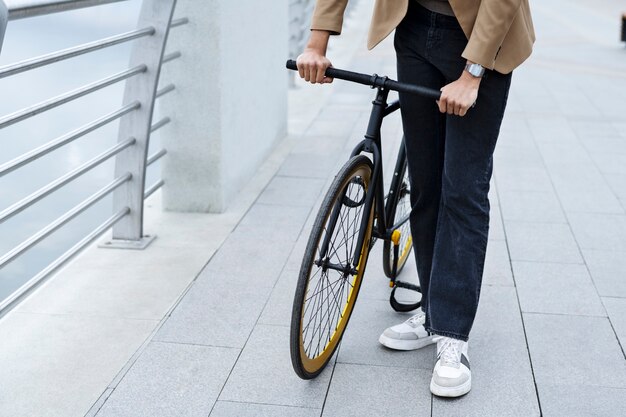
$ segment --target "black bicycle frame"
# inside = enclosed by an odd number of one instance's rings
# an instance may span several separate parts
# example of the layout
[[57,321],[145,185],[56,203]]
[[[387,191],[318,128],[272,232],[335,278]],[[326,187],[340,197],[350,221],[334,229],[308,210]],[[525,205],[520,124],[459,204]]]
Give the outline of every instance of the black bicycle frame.
[[[372,109],[365,137],[351,152],[350,158],[364,153],[371,153],[373,160],[373,172],[370,181],[373,187],[373,192],[367,193],[364,203],[365,207],[361,221],[360,230],[353,259],[359,259],[365,236],[369,214],[375,201],[376,203],[374,218],[377,222],[372,237],[389,240],[393,231],[410,219],[408,215],[397,223],[388,227],[390,213],[386,212],[385,203],[383,168],[383,162],[380,150],[382,146],[381,139],[381,130],[383,119],[401,108],[398,100],[388,104],[387,102],[390,89],[384,88],[377,88],[377,94],[375,99],[372,103]],[[326,255],[331,238],[341,210],[341,205],[337,205],[331,214],[329,224],[333,226],[327,232],[320,251],[322,258]],[[404,180],[398,175],[394,175],[390,189],[395,189],[398,181]],[[352,270],[348,270],[349,266],[345,265],[345,272],[356,273]],[[334,266],[333,269],[341,269]]]

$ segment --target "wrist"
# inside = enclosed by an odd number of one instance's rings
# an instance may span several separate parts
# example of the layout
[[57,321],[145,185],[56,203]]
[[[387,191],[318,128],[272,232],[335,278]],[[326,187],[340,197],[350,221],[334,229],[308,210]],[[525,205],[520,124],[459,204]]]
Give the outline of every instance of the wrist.
[[322,55],[326,54],[328,43],[330,36],[330,32],[322,30],[311,30],[311,34],[309,40],[305,46],[305,50],[307,50],[318,53]]
[[477,87],[481,84],[482,77],[476,77],[471,74],[466,70],[464,70],[461,75],[460,80]]

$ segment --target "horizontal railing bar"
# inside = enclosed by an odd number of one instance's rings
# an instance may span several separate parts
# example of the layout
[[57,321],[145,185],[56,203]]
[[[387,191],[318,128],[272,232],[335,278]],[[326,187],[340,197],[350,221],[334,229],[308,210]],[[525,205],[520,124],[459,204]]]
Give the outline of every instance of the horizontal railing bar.
[[31,248],[75,218],[83,212],[107,196],[120,186],[128,181],[133,177],[129,172],[123,176],[115,180],[73,208],[26,240],[0,258],[0,269],[1,269]]
[[155,28],[149,27],[131,31],[92,42],[54,52],[44,55],[15,63],[0,68],[0,79],[47,65],[98,50],[139,38],[155,34]]
[[9,16],[9,20],[14,20],[44,15],[90,7],[119,2],[128,0],[12,0],[8,2]]
[[146,199],[149,197],[158,190],[164,185],[164,181],[162,180],[159,181],[147,189],[144,194],[144,199]]
[[149,157],[146,162],[146,166],[149,166],[167,154],[167,150],[165,149],[161,149],[161,150],[157,152],[150,156]]
[[136,138],[131,138],[120,143],[54,181],[38,190],[6,209],[0,213],[0,224],[26,209],[53,192],[85,173],[119,153],[130,146],[136,143]]
[[11,125],[74,100],[91,93],[146,71],[147,65],[140,65],[135,67],[77,89],[50,99],[0,118],[0,129],[4,128]]
[[181,57],[182,55],[180,51],[176,51],[165,55],[162,60],[162,64],[172,61]]
[[23,285],[0,303],[0,318],[18,304],[26,296],[33,290],[39,286],[48,277],[60,267],[73,257],[79,252],[107,231],[124,217],[130,213],[130,208],[126,207],[117,212],[71,248]]
[[156,96],[154,97],[158,98],[163,96],[175,90],[175,86],[174,84],[170,84],[158,90],[157,89]]
[[189,23],[189,19],[186,17],[181,18],[173,19],[170,24],[170,28],[172,28],[184,25],[188,23]]
[[35,149],[12,160],[4,164],[0,165],[0,177],[20,168],[37,159],[44,156],[57,149],[80,138],[81,137],[121,117],[130,112],[140,108],[140,103],[136,101],[125,106],[120,109],[75,130]]
[[164,117],[163,119],[151,126],[151,133],[153,133],[162,127],[170,123],[171,121],[172,120],[168,117]]

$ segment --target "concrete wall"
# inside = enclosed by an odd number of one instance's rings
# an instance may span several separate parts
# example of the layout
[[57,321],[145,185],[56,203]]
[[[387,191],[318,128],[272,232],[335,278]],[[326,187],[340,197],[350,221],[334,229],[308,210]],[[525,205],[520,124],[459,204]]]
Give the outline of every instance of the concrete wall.
[[173,81],[178,89],[160,103],[163,114],[171,115],[172,123],[162,130],[162,141],[169,154],[163,161],[163,205],[165,209],[175,211],[220,212],[226,209],[230,200],[250,179],[273,148],[286,135],[287,97],[287,71],[283,68],[288,52],[288,0],[274,0],[270,2],[218,0],[207,1],[178,0],[176,16],[188,16],[191,24],[172,30],[167,51],[182,50],[182,58],[165,65],[161,86]]

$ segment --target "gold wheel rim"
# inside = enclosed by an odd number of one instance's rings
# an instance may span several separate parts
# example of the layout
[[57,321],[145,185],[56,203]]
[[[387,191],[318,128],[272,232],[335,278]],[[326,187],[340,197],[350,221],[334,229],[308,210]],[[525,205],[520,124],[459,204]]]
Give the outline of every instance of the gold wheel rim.
[[[306,303],[302,304],[300,321],[299,338],[299,346],[300,356],[304,369],[310,373],[314,373],[324,366],[328,359],[332,355],[344,332],[351,314],[353,310],[363,277],[369,253],[371,236],[373,225],[373,218],[374,204],[371,209],[366,233],[358,264],[356,268],[357,274],[353,276],[350,289],[347,297],[347,301],[343,307],[337,325],[325,347],[317,356],[313,358],[309,357],[305,350],[303,336],[303,329],[304,313],[306,309]],[[348,177],[338,190],[343,190],[353,178],[360,175],[364,182],[368,191],[371,177],[371,169],[361,166]],[[308,281],[304,294],[305,298],[308,293],[310,281]],[[324,223],[325,225],[332,210],[329,211]],[[321,233],[317,243],[318,247],[322,236]],[[310,280],[312,266],[308,272]]]

